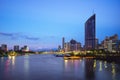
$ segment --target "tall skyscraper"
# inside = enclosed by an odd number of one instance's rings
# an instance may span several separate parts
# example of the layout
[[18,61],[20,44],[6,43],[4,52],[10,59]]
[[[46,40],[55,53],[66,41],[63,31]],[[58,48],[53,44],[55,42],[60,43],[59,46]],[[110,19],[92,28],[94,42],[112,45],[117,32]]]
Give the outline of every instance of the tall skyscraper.
[[62,49],[64,50],[65,38],[63,36],[62,41]]
[[96,24],[95,18],[96,20],[96,15],[95,14],[93,15],[86,21],[85,26],[85,48],[86,50],[90,50],[95,49],[96,43],[96,30],[95,29],[96,27],[95,22]]

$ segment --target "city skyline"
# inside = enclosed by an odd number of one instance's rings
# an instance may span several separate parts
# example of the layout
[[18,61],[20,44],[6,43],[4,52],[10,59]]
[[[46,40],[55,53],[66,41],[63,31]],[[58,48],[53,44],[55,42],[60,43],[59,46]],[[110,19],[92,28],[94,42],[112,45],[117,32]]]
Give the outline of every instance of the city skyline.
[[106,36],[110,36],[116,34],[120,35],[120,30],[119,25],[120,27],[119,16],[120,12],[119,10],[120,4],[119,6],[120,1],[118,0],[113,0],[109,1],[109,0],[104,1],[104,0],[99,1],[95,0],[87,1],[89,0],[74,0],[76,1],[68,0],[57,0],[59,1],[53,0],[51,1],[47,0],[41,1],[35,0],[37,1],[27,0],[22,0],[18,1],[14,0],[10,1],[5,0],[1,0],[0,3],[0,12],[1,10],[0,17],[0,44],[6,44],[11,48],[15,45],[21,45],[19,46],[27,45],[31,48],[39,49],[44,48],[57,48],[59,44],[63,44],[61,42],[61,38],[65,36],[66,41],[68,41],[72,39],[72,38],[80,42],[84,45],[84,26],[85,22],[89,17],[95,13],[96,15],[96,38],[98,38],[100,43]]

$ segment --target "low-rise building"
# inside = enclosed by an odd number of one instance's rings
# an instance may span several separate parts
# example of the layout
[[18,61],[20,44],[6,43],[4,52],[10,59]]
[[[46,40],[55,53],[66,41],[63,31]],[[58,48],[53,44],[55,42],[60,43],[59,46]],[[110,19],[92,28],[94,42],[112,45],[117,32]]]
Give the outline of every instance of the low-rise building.
[[20,49],[24,52],[29,52],[29,47],[25,45],[25,46]]
[[64,45],[65,50],[66,52],[71,51],[80,51],[81,49],[81,43],[76,41],[77,40],[72,39],[72,40],[69,41],[71,42],[66,42]]
[[119,47],[120,41],[118,39],[118,35],[116,33],[115,35],[108,37],[107,37],[102,41],[100,47],[99,45],[99,49],[102,48],[106,51],[113,52],[119,51],[120,48]]

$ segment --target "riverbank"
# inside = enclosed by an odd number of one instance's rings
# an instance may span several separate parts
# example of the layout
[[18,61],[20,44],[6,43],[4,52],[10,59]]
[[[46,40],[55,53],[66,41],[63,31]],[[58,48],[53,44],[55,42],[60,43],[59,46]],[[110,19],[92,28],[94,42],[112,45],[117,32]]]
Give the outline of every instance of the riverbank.
[[20,56],[33,54],[34,53],[16,53],[15,55],[11,55],[4,53],[5,54],[0,54],[0,57],[4,57],[13,56]]
[[109,62],[113,62],[120,63],[120,56],[97,56],[92,59],[101,60],[105,61],[105,60]]
[[[56,57],[64,57],[65,61],[67,58],[67,60],[71,59],[75,59],[86,58],[90,58],[98,60],[105,60],[111,62],[115,62],[120,63],[120,54],[116,53],[108,53],[104,54],[106,53],[96,54],[91,53],[83,54],[78,53],[80,54],[70,53],[66,53],[64,54],[56,54],[57,56]],[[68,55],[70,56],[65,56]],[[61,56],[61,55],[62,55],[63,56]]]

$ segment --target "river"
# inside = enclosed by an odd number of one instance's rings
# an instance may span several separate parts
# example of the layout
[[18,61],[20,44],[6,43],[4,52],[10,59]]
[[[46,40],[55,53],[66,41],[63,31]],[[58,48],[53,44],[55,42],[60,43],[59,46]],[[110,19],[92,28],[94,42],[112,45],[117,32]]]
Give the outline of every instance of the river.
[[0,80],[120,80],[120,64],[114,63],[115,62],[110,62],[98,60],[88,59],[84,58],[77,60],[65,60],[61,57],[55,57],[54,55],[50,54],[37,54],[35,55],[28,55],[13,57],[0,57]]

